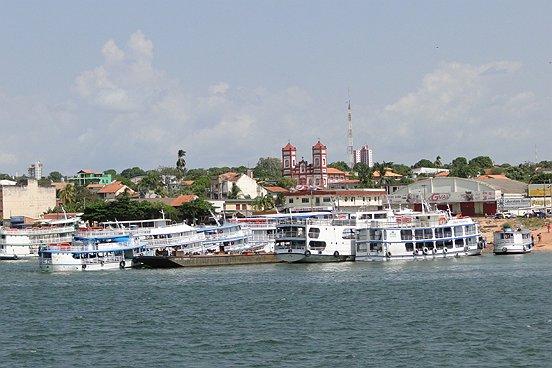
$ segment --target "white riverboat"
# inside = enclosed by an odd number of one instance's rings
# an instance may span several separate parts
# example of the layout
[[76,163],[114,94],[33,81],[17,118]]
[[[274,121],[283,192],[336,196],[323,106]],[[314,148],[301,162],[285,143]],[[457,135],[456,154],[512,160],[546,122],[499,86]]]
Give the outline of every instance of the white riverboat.
[[478,224],[468,217],[452,217],[449,212],[441,211],[414,212],[406,210],[394,213],[386,221],[374,222],[357,231],[356,248],[356,261],[379,261],[429,259],[477,255],[481,254],[484,244],[484,240],[480,233]]
[[501,231],[495,232],[494,235],[493,252],[497,255],[520,254],[531,253],[534,243],[530,230],[526,229],[520,229],[514,230],[510,228],[506,228]]
[[119,234],[129,234],[146,247],[141,255],[154,255],[162,253],[173,253],[179,250],[188,251],[196,251],[201,248],[206,239],[203,233],[197,232],[197,228],[190,226],[185,223],[173,223],[169,219],[160,219],[123,221],[104,222],[100,224],[104,227],[100,231],[82,232],[80,234],[86,236],[94,235]]
[[131,266],[134,255],[146,250],[143,244],[138,243],[132,235],[118,235],[109,236],[93,236],[87,237],[75,236],[71,243],[65,243],[53,244],[41,247],[39,251],[39,266],[42,271],[54,272],[63,271],[91,271],[117,269],[123,269]]
[[356,232],[359,227],[364,227],[368,223],[386,221],[390,211],[374,211],[370,212],[361,212],[353,214],[334,214],[333,218],[325,219],[314,218],[300,219],[291,219],[280,224],[276,236],[276,253],[279,260],[289,263],[312,263],[331,262],[354,261],[356,252]]
[[281,223],[292,219],[321,218],[328,218],[333,215],[329,212],[302,212],[300,213],[292,213],[270,214],[241,218],[234,218],[228,221],[232,223],[240,224],[242,228],[251,230],[251,235],[248,241],[252,251],[262,251],[267,253],[271,253],[275,252],[276,234],[277,226]]
[[4,227],[0,228],[0,259],[5,260],[14,260],[26,258],[37,257],[39,248],[42,246],[53,243],[70,242],[76,231],[77,224],[81,220],[78,218],[71,218],[69,219],[42,221],[35,225],[21,228],[14,228]]
[[196,227],[197,234],[202,234],[205,238],[201,244],[201,249],[197,249],[194,253],[199,254],[205,253],[220,252],[227,253],[225,252],[236,253],[251,250],[252,246],[253,245],[248,242],[252,235],[252,229],[244,229],[240,224],[232,223],[226,223],[221,225]]

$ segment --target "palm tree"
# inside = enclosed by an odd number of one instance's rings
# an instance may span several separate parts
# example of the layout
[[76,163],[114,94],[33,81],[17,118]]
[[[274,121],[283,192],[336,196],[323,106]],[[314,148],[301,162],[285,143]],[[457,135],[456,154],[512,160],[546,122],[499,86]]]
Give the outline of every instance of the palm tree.
[[67,184],[64,189],[61,190],[59,196],[61,201],[63,205],[71,205],[75,203],[77,194],[75,186],[72,184]]
[[386,180],[385,175],[386,172],[388,167],[392,165],[392,162],[387,162],[383,161],[382,163],[375,163],[373,169],[379,173],[378,181],[378,185],[380,188],[385,181]]
[[435,160],[434,165],[438,168],[442,167],[442,159],[440,155],[438,155]]
[[256,197],[253,203],[253,207],[257,210],[265,211],[274,208],[274,200],[272,196],[268,195],[263,195]]
[[185,159],[186,155],[186,151],[182,150],[178,150],[178,158],[176,163],[176,167],[179,171],[184,172],[185,170],[186,163]]

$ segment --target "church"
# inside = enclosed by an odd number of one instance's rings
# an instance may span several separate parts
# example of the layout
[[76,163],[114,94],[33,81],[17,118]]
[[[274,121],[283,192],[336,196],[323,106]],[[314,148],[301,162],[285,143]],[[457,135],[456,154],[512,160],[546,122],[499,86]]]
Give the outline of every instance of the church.
[[297,148],[290,143],[282,148],[282,173],[283,177],[288,177],[296,180],[298,185],[309,187],[314,189],[319,188],[328,188],[327,148],[327,147],[319,141],[314,145],[312,147],[312,163],[308,163],[303,157],[300,161],[297,161]]

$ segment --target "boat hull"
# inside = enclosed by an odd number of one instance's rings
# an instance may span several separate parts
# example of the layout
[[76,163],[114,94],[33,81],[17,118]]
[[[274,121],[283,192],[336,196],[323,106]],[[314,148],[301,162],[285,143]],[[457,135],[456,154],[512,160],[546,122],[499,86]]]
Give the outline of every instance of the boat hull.
[[316,254],[308,254],[296,252],[283,252],[281,253],[277,253],[277,258],[281,261],[287,263],[330,263],[337,262],[354,261],[354,256],[350,255]]
[[382,261],[405,260],[424,260],[441,259],[458,257],[473,256],[481,255],[482,249],[470,249],[466,251],[464,250],[451,250],[445,253],[441,252],[425,254],[422,251],[417,254],[412,254],[392,255],[388,256],[382,253],[380,254],[373,254],[363,255],[357,254],[354,261]]
[[132,264],[134,268],[170,268],[193,267],[223,266],[274,263],[279,262],[275,254],[257,254],[213,255],[181,256],[139,256],[134,258]]

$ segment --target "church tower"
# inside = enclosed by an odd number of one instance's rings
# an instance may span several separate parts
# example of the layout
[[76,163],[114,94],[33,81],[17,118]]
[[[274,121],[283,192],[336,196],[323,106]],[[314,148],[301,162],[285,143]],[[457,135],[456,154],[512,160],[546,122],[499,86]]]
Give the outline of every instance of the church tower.
[[327,147],[319,141],[312,147],[312,153],[313,161],[312,165],[313,171],[313,176],[314,182],[311,184],[317,187],[327,188]]
[[290,143],[282,148],[282,176],[287,177],[292,177],[294,169],[296,165],[296,154],[297,148]]

